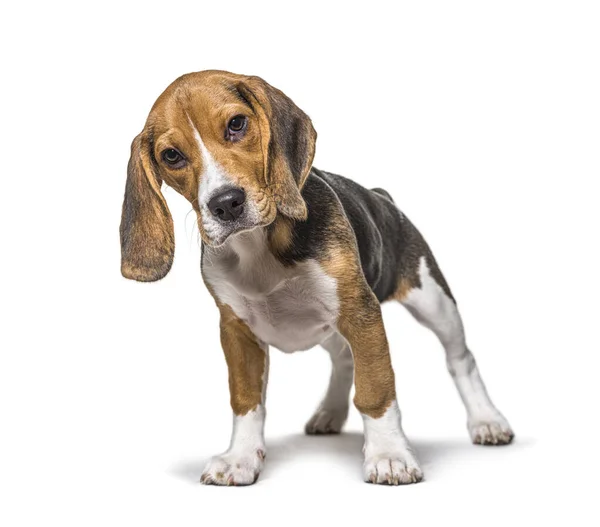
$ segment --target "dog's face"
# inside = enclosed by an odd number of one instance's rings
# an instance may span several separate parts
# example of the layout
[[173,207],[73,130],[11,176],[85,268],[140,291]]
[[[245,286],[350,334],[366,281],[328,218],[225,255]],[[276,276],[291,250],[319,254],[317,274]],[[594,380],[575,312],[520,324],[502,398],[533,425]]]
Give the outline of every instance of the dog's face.
[[223,244],[229,237],[245,230],[267,226],[280,214],[299,220],[306,219],[307,210],[300,191],[312,164],[316,135],[309,118],[284,94],[257,77],[249,77],[218,71],[207,71],[180,76],[159,98],[152,109],[142,133],[134,139],[128,173],[121,226],[122,273],[125,277],[141,281],[153,281],[164,277],[171,267],[174,249],[173,222],[160,188],[163,181],[189,200],[198,216],[198,225],[204,244],[215,246]]

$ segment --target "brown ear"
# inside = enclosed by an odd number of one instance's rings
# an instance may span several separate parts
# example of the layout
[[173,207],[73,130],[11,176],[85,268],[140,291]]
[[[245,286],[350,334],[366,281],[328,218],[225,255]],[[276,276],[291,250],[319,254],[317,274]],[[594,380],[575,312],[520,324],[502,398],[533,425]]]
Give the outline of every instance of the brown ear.
[[153,166],[149,145],[144,133],[135,138],[132,144],[120,228],[121,250],[121,272],[124,277],[143,282],[149,282],[161,279],[169,272],[173,261],[174,251],[174,231],[172,218],[160,188],[162,182]]
[[300,192],[312,166],[317,135],[308,116],[293,103],[287,96],[258,77],[248,77],[244,82],[237,86],[238,90],[251,105],[259,119],[265,168],[265,181],[271,187],[278,210],[284,215],[297,219],[307,219],[307,208]]

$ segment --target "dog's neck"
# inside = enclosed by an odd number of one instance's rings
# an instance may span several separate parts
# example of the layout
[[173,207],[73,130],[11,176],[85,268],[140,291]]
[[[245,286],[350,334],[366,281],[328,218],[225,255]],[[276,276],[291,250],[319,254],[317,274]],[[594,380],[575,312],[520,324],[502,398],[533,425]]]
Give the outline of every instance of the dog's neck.
[[202,265],[204,276],[210,276],[213,283],[225,282],[238,293],[250,298],[261,298],[270,293],[278,287],[286,280],[294,276],[296,267],[288,262],[284,263],[277,253],[278,247],[282,247],[282,240],[291,239],[291,236],[283,237],[281,232],[282,226],[271,225],[266,227],[260,227],[231,236],[223,245],[216,247],[203,246],[203,254]]
[[264,257],[266,252],[276,257],[288,249],[292,242],[293,238],[293,233],[294,221],[282,215],[278,215],[276,219],[270,224],[264,227],[259,227],[230,236],[223,245],[217,247],[213,247],[203,244],[205,252],[212,257],[224,257],[235,255],[242,260],[253,260]]
[[262,259],[269,248],[268,239],[268,233],[266,228],[259,227],[254,229],[240,233],[231,237],[225,242],[226,250],[230,251],[236,254],[240,260],[240,263],[250,263],[257,259]]

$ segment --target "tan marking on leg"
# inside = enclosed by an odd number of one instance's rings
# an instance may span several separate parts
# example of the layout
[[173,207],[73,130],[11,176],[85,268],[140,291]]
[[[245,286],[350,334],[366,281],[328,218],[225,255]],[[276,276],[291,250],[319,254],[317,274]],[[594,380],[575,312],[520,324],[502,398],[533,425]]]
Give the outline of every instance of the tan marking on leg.
[[236,415],[244,415],[262,403],[263,387],[263,382],[267,361],[266,352],[259,344],[255,336],[244,322],[239,319],[228,305],[218,304],[221,314],[221,341],[229,371],[229,383],[232,409]]
[[338,245],[328,251],[327,259],[320,263],[326,272],[337,280],[340,303],[340,311],[338,319],[338,329],[350,345],[355,363],[355,405],[360,412],[377,419],[382,416],[395,398],[395,381],[379,303],[375,295],[367,284],[361,269],[356,248]]

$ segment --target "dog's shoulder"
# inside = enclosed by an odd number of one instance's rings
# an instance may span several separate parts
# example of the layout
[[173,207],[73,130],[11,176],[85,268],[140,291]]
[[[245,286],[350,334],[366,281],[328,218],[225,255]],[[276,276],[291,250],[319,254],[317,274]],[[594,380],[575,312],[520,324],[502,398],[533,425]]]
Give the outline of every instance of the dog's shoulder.
[[307,221],[296,221],[293,228],[292,243],[279,255],[283,262],[292,263],[309,259],[321,260],[327,257],[327,251],[335,244],[357,244],[361,264],[366,280],[381,302],[393,293],[397,283],[399,256],[398,249],[402,241],[401,225],[402,215],[387,192],[380,189],[370,190],[347,178],[317,169],[313,167],[302,190],[302,196],[306,203],[308,211]]
[[388,192],[382,189],[368,189],[348,178],[327,172],[317,171],[318,176],[324,179],[334,191],[342,205],[356,238],[362,267],[366,280],[381,302],[393,294],[397,284],[402,248],[405,244],[403,229],[403,216]]

